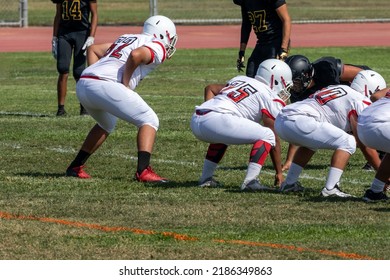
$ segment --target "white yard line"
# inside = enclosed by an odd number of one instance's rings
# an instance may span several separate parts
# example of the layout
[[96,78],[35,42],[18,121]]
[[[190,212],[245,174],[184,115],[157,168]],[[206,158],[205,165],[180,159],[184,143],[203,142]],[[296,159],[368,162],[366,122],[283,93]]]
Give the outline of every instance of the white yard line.
[[[204,162],[186,161],[175,160],[159,159],[153,159],[154,163],[155,162],[180,165],[185,166],[196,166],[201,168]],[[45,149],[49,151],[61,153],[66,154],[74,154],[78,151],[69,147],[46,147]],[[137,157],[133,156],[109,152],[104,152],[103,155],[109,156],[113,156],[125,159],[127,160],[136,161]],[[304,173],[303,172],[299,178],[318,181],[324,182],[326,181],[326,177],[311,176]],[[347,183],[355,185],[370,184],[371,180],[368,182],[363,182],[359,180],[350,179],[343,177],[343,183]],[[0,146],[9,147],[15,149],[24,149],[21,145],[17,143],[9,144],[4,143],[0,143]],[[274,175],[274,172],[265,170],[262,170],[261,173],[269,175]],[[372,173],[372,177],[374,177],[374,173]],[[286,173],[283,174],[286,176]]]

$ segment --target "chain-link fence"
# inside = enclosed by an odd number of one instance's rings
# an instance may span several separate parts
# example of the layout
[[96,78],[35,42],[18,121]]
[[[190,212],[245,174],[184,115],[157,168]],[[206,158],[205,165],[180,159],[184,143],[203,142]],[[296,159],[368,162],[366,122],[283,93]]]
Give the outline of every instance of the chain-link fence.
[[232,0],[221,0],[217,1],[209,0],[187,1],[179,0],[171,0],[167,1],[163,0],[150,0],[150,7],[151,15],[158,14],[163,14],[173,19],[175,23],[192,24],[200,24],[204,23],[207,24],[232,23],[241,22],[241,14],[240,7],[234,4]]
[[[161,14],[170,18],[176,23],[192,23],[196,24],[209,23],[227,22],[241,21],[240,8],[234,4],[232,0],[97,0],[99,25],[135,25],[142,24],[149,15]],[[49,26],[53,24],[53,19],[55,15],[55,5],[49,0],[29,0],[29,26]],[[0,0],[2,1],[6,4],[6,0]]]
[[[235,24],[241,22],[240,7],[234,4],[232,0],[97,0],[98,5],[99,25],[141,25],[149,15],[160,14],[170,17],[176,24]],[[390,0],[378,0],[374,1],[358,0],[286,0],[293,22],[297,23],[320,22],[356,22],[389,21]],[[28,26],[52,26],[55,13],[55,5],[49,0],[29,0],[28,5]],[[27,26],[27,12],[23,14],[22,2],[27,9],[27,0],[0,0],[0,25]]]
[[0,0],[0,26],[18,26],[22,27],[28,26],[28,20],[27,16],[28,8],[27,0]]
[[[374,1],[360,0],[329,0],[325,1],[321,0],[286,0],[289,13],[294,23],[330,22],[390,22],[390,17],[388,12],[390,9],[390,0],[378,0]],[[150,0],[150,11],[154,14],[162,14],[171,18],[175,23],[190,24],[197,24],[240,23],[241,19],[240,7],[234,4],[232,0],[154,0]]]

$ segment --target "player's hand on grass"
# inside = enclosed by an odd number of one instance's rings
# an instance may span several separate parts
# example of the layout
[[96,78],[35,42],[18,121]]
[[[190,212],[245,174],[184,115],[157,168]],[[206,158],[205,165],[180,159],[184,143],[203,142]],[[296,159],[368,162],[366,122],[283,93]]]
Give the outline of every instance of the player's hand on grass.
[[283,173],[276,173],[275,175],[274,186],[279,188],[284,179]]
[[290,161],[286,161],[282,166],[282,171],[288,171],[290,167],[292,162]]

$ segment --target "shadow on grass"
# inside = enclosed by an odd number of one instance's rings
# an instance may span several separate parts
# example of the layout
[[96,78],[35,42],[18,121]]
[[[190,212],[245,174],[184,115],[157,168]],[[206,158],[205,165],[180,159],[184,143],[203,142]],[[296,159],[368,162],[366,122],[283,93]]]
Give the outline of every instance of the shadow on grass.
[[46,178],[50,177],[51,178],[55,178],[66,177],[65,174],[65,172],[61,173],[57,173],[39,172],[25,172],[21,173],[17,173],[14,175],[26,177],[44,178],[46,177]]
[[0,116],[13,116],[30,117],[54,117],[51,115],[38,113],[26,112],[10,112],[0,111]]
[[153,188],[164,188],[168,189],[173,188],[187,188],[194,187],[199,188],[198,186],[198,182],[196,181],[177,182],[174,181],[167,181],[169,182],[164,182],[146,183],[140,183],[142,184],[146,187]]
[[[373,209],[370,209],[377,212],[381,212],[384,213],[389,212],[390,214],[390,205],[386,208],[382,207]],[[387,203],[385,202],[379,202],[382,203]],[[379,204],[374,204],[377,205]]]
[[[75,180],[85,182],[92,181],[95,179],[107,179],[108,177],[96,176],[91,175],[92,177],[88,179],[82,179],[75,177],[70,176],[66,176],[64,171],[63,173],[59,173],[39,172],[31,172],[15,173],[16,176],[26,177],[35,178],[63,178],[69,180]],[[127,178],[121,177],[109,177],[109,181],[110,180],[117,181],[129,180]],[[130,179],[130,181],[134,181],[136,180]]]
[[325,164],[310,164],[309,162],[309,164],[305,166],[304,170],[320,170],[327,169],[329,167],[329,163]]
[[247,166],[245,165],[241,166],[218,166],[217,169],[220,170],[246,170],[247,168]]
[[[309,164],[303,169],[306,170],[318,170],[327,169],[329,166],[329,164]],[[218,166],[218,168],[216,169],[223,170],[246,170],[248,166],[247,165],[244,165],[240,166]],[[272,171],[274,170],[271,165],[269,168],[266,166],[264,166],[264,170]]]
[[280,193],[278,189],[277,188],[269,190],[261,190],[257,191],[247,190],[242,191],[239,187],[235,186],[234,188],[226,188],[225,192],[234,193],[245,193],[249,194],[254,193]]
[[220,182],[220,186],[216,187],[199,187],[199,182],[197,181],[182,181],[178,182],[172,181],[168,181],[170,182],[162,183],[144,183],[143,182],[144,186],[154,188],[152,187],[161,188],[167,188],[165,189],[174,188],[195,188],[207,190],[216,189],[234,193],[237,192],[241,192],[239,186],[235,184],[233,185],[228,185],[221,183]]
[[318,194],[316,197],[309,197],[305,200],[309,202],[320,203],[331,203],[338,202],[336,203],[345,202],[352,202],[350,201],[357,202],[364,202],[361,197],[344,197],[346,198],[338,197],[323,197]]

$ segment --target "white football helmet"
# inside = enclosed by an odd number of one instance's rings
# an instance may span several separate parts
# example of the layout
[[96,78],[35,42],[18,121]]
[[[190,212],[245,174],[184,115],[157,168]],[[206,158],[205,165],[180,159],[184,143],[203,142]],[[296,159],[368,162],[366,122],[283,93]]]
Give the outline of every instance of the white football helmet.
[[367,97],[369,97],[377,91],[381,90],[385,88],[386,88],[386,83],[383,77],[378,73],[374,71],[370,70],[361,70],[356,76],[352,82],[350,86],[350,87],[366,96]]
[[168,60],[173,55],[176,50],[175,46],[177,42],[178,37],[176,33],[176,28],[174,23],[168,18],[164,16],[160,15],[156,15],[148,18],[144,23],[143,30],[143,34],[151,35],[160,40],[164,43],[167,53]]
[[264,83],[277,93],[280,98],[285,102],[289,99],[290,95],[290,90],[293,84],[292,77],[292,72],[289,66],[284,62],[280,60],[276,59],[267,59],[260,64],[256,74],[254,78]]

